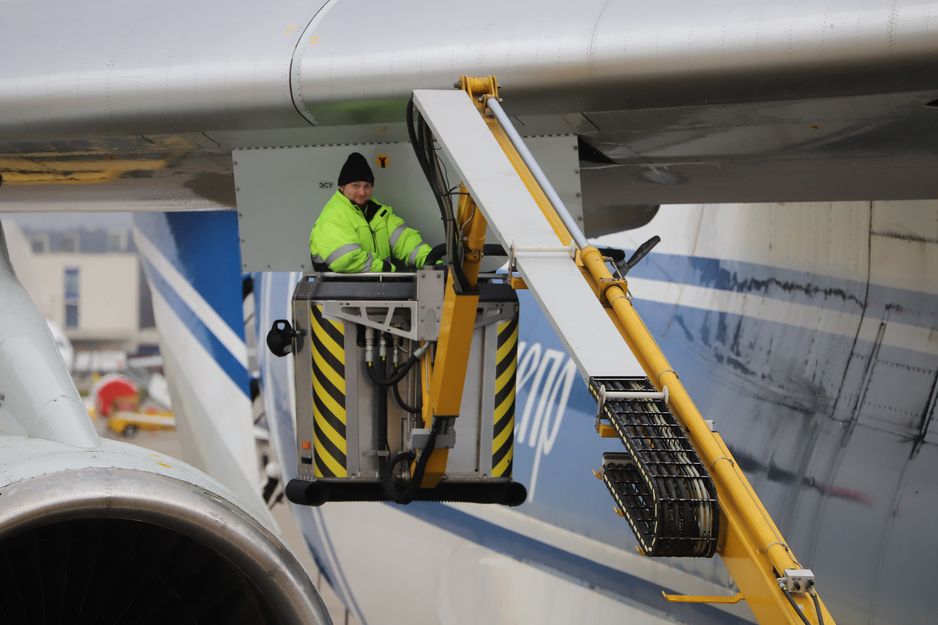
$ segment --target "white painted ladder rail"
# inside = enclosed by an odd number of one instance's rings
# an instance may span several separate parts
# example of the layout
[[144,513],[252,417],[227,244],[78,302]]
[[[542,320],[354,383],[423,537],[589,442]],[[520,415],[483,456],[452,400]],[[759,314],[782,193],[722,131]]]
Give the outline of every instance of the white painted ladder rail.
[[668,387],[664,386],[661,392],[647,391],[607,391],[604,385],[600,385],[600,388],[597,399],[597,419],[601,417],[603,408],[607,401],[626,400],[662,400],[667,406],[669,399]]
[[566,247],[562,246],[518,246],[515,241],[512,241],[509,256],[508,271],[513,274],[516,270],[515,265],[515,259],[517,254],[534,253],[564,253],[569,255],[574,260],[577,250],[576,244],[573,240],[570,245]]
[[505,249],[515,248],[514,262],[523,280],[551,323],[584,378],[642,376],[644,372],[619,336],[619,332],[581,274],[580,270],[568,254],[521,251],[530,248],[549,248],[556,253],[566,250],[471,99],[463,90],[415,90],[413,94],[415,106],[429,125],[445,156],[485,217],[492,232]]

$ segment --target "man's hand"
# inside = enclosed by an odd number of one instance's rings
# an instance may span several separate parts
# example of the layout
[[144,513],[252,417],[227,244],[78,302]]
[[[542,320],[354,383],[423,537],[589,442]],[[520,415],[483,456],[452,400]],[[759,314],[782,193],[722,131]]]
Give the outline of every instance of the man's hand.
[[392,267],[392,271],[399,272],[403,271],[407,271],[408,268],[404,262],[397,259],[392,256],[385,259]]

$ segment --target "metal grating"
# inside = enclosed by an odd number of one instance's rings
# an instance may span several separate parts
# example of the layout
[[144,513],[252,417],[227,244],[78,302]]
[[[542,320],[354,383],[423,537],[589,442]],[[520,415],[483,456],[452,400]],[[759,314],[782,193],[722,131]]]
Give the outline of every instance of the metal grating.
[[[719,509],[715,486],[681,427],[661,399],[606,399],[599,416],[611,424],[629,453],[604,453],[602,476],[620,512],[629,523],[643,551],[650,556],[695,557],[711,557],[716,551],[719,528]],[[631,391],[654,392],[654,388],[646,377],[630,378],[590,378],[589,390],[597,400],[602,386],[607,391]]]

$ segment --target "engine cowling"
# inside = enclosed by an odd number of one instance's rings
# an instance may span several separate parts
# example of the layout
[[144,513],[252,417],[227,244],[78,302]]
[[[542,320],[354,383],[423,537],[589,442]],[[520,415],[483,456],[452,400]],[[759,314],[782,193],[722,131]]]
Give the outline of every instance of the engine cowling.
[[45,440],[0,435],[0,588],[0,612],[13,622],[178,623],[218,623],[269,624],[332,623],[318,593],[296,558],[271,530],[246,511],[245,505],[220,485],[185,464],[114,441],[102,441],[100,448],[77,448]]

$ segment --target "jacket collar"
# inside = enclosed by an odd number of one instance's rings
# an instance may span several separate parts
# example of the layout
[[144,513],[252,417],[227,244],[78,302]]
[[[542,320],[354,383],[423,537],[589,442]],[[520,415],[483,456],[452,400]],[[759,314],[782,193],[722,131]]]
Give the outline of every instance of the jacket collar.
[[337,189],[336,194],[344,204],[353,210],[359,210],[369,224],[382,206],[372,199],[367,202],[364,206],[359,206],[354,204]]

